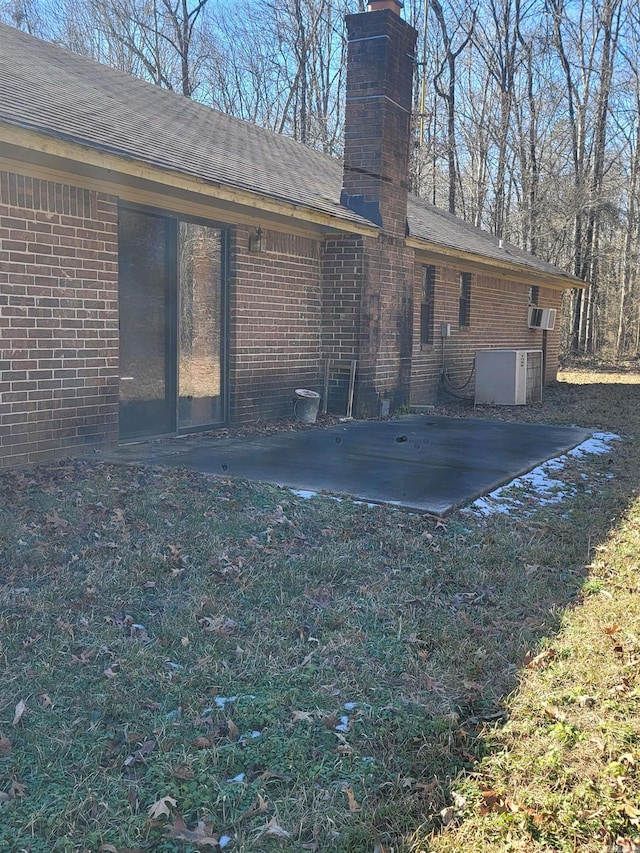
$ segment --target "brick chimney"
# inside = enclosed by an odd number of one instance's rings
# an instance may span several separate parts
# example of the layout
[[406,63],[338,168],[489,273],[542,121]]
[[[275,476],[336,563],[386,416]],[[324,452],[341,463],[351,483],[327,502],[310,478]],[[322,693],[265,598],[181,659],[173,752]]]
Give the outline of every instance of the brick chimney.
[[414,51],[417,35],[416,30],[399,17],[401,6],[400,0],[369,0],[368,12],[346,16],[348,43],[343,184],[341,203],[380,226],[387,234],[405,237],[406,223]]

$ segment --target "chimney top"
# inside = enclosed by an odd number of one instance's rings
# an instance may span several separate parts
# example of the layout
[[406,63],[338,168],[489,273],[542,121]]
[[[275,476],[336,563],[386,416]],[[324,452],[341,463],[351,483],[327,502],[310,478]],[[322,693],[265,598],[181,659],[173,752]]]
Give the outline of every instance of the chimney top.
[[399,15],[401,10],[403,7],[403,2],[400,0],[368,0],[367,11],[369,12],[373,12],[381,10],[388,9]]

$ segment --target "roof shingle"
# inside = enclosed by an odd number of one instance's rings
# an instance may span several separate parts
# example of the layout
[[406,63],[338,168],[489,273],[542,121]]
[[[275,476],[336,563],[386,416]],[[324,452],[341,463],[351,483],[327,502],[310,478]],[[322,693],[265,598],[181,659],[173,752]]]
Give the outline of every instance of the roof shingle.
[[[342,168],[340,161],[276,133],[219,112],[204,105],[38,39],[0,23],[0,122],[28,129],[214,183],[234,187],[335,216],[349,223],[368,222],[341,204]],[[410,197],[408,219],[411,236],[456,250],[522,266],[550,276],[572,279],[558,268],[512,246],[499,247],[499,242],[484,232],[416,197]]]

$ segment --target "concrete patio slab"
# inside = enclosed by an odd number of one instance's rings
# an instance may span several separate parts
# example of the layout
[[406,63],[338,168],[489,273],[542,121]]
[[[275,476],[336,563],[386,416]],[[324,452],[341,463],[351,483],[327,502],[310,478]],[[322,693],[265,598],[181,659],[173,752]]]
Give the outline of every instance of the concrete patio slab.
[[231,438],[199,436],[128,445],[101,454],[105,460],[177,467],[228,477],[236,477],[304,490],[344,495],[369,502],[390,504],[439,516],[471,501],[535,467],[542,462],[562,454],[587,438],[591,432],[581,428],[474,419],[412,415],[387,421],[350,421],[329,428],[282,432],[266,436]]

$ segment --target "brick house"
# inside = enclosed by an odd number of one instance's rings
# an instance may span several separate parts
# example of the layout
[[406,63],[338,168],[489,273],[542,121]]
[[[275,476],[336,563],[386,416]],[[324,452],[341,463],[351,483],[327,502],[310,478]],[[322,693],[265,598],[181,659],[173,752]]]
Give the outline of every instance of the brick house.
[[58,458],[136,438],[180,433],[291,414],[294,388],[322,389],[328,358],[332,405],[339,405],[344,365],[356,364],[355,406],[360,416],[433,401],[444,376],[455,386],[470,376],[479,349],[543,350],[545,381],[556,377],[559,331],[530,328],[531,304],[557,310],[563,289],[581,284],[553,266],[497,239],[407,193],[414,30],[399,17],[395,0],[373,0],[368,12],[347,17],[349,48],[344,162],[343,162],[0,24],[0,466]]

